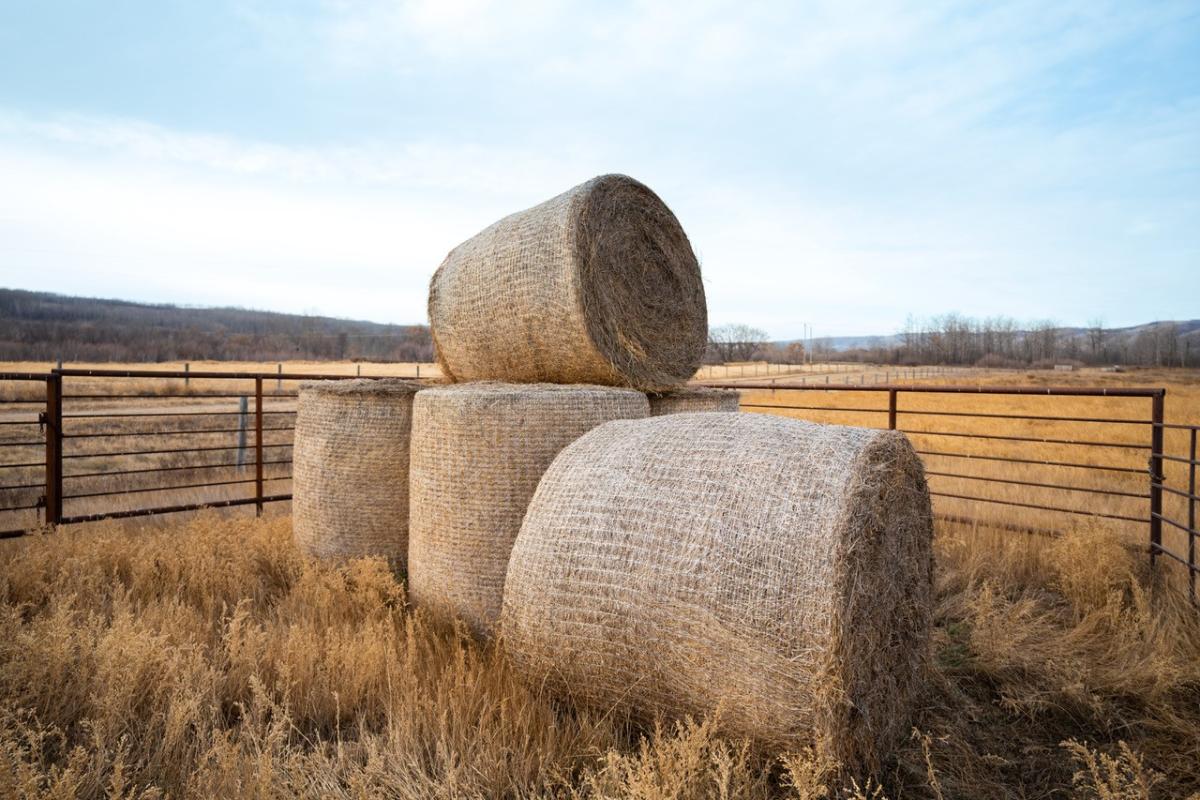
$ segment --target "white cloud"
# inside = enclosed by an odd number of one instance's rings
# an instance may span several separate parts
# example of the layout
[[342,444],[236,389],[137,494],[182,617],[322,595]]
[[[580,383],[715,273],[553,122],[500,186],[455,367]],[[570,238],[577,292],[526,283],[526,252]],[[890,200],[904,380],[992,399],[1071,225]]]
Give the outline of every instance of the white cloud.
[[514,206],[540,199],[543,185],[558,185],[562,176],[526,153],[497,154],[419,145],[385,158],[354,149],[300,150],[169,131],[140,123],[82,119],[14,122],[8,116],[0,141],[0,227],[0,283],[79,293],[198,303],[232,303],[295,311],[317,307],[326,313],[400,322],[423,321],[427,279],[450,247]]
[[849,102],[881,102],[914,116],[980,114],[1009,97],[1022,80],[1122,39],[1152,39],[1164,28],[1191,15],[1186,2],[1130,8],[1110,0],[1078,0],[1050,5],[1033,0],[987,5],[952,2],[913,3],[896,0],[758,0],[696,0],[684,4],[637,0],[618,3],[572,3],[544,0],[329,0],[311,17],[243,0],[244,14],[264,39],[284,48],[304,48],[304,60],[318,72],[325,63],[369,71],[387,67],[406,75],[429,69],[430,59],[524,82],[534,77],[561,86],[627,88],[630,80],[660,80],[679,92],[721,84],[804,87]]
[[35,117],[0,109],[0,138],[73,155],[103,160],[124,159],[136,164],[194,168],[219,174],[314,184],[401,186],[411,189],[458,190],[469,188],[489,194],[501,186],[505,193],[527,191],[561,175],[561,155],[513,148],[502,151],[467,143],[416,140],[388,145],[364,143],[318,147],[288,146],[216,135],[174,130],[137,120],[69,114]]

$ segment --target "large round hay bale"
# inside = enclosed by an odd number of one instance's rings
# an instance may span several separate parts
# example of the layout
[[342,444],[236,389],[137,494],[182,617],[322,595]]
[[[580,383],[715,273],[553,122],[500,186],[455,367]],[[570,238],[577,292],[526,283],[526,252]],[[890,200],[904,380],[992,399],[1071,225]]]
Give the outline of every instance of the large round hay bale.
[[649,188],[627,176],[605,174],[541,204],[502,219],[452,250],[431,279],[429,298],[429,316],[436,353],[444,374],[458,381],[489,380],[524,382],[587,383],[662,390],[682,383],[696,371],[707,343],[707,311],[698,263],[686,235],[673,213]]
[[738,412],[740,395],[737,391],[702,387],[694,387],[660,393],[649,393],[648,397],[651,417],[669,414],[703,412]]
[[644,395],[633,390],[583,385],[476,383],[428,388],[417,394],[414,406],[409,557],[409,594],[414,603],[430,609],[440,616],[463,619],[477,634],[488,635],[499,615],[509,555],[528,504],[543,473],[561,449],[597,425],[614,419],[646,417],[649,407]]
[[906,707],[919,679],[931,625],[931,507],[921,462],[905,437],[897,432],[824,425],[753,414],[680,414],[602,425],[563,450],[542,479],[513,550],[505,589],[502,629],[507,649],[532,680],[585,703],[626,710],[637,716],[719,713],[728,730],[781,748],[815,744],[849,767],[875,763],[907,729]]
[[293,445],[293,528],[295,541],[302,550],[321,558],[385,557],[398,571],[405,567],[408,541],[408,486],[409,448],[413,398],[418,388],[412,381],[386,379],[378,380],[332,380],[307,382],[300,384]]

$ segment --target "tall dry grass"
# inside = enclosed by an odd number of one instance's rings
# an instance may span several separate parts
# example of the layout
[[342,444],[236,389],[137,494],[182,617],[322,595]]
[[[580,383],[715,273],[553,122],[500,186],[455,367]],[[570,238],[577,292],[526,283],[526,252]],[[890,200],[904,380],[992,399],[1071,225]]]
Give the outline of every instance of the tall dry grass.
[[336,568],[306,561],[292,546],[288,518],[254,521],[210,514],[181,525],[90,526],[6,545],[0,554],[0,797],[316,797],[815,798],[819,797],[1106,798],[1183,797],[1200,789],[1200,616],[1174,593],[1154,586],[1139,557],[1111,539],[1080,534],[1053,541],[961,529],[940,531],[935,659],[913,719],[913,737],[879,776],[844,775],[814,752],[770,753],[722,734],[719,719],[668,723],[641,731],[607,714],[566,707],[523,684],[497,649],[479,646],[459,631],[438,628],[407,607],[403,589],[380,562],[360,561]]

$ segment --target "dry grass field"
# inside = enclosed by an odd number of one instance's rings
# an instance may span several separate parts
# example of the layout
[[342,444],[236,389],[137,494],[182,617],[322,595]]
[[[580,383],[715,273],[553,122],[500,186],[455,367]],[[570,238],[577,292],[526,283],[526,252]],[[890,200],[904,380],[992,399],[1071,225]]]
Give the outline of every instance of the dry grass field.
[[[938,498],[938,511],[1064,532],[1057,537],[1022,534],[981,525],[939,524],[937,542],[937,624],[927,688],[914,711],[912,735],[883,774],[847,776],[814,752],[772,753],[723,735],[718,718],[640,729],[611,715],[567,707],[520,683],[499,649],[478,646],[458,631],[441,629],[407,607],[402,586],[378,563],[358,562],[338,568],[306,562],[292,546],[285,503],[261,521],[245,510],[75,527],[0,545],[0,797],[262,797],[881,798],[1168,798],[1200,796],[1200,615],[1179,590],[1179,569],[1147,569],[1145,524]],[[1175,371],[1127,373],[972,373],[947,382],[1166,386],[1168,422],[1200,424],[1200,375]],[[899,408],[1146,419],[1149,400],[911,395],[901,397]],[[1149,441],[1147,426],[901,415],[902,429],[1134,443]],[[1021,457],[1145,468],[1146,450],[914,435],[918,449]],[[928,456],[930,472],[1145,491],[1145,472],[1098,475],[1088,470]],[[934,475],[934,490],[1145,516],[1147,501]],[[749,404],[886,408],[886,394],[747,391]],[[833,422],[886,425],[886,414],[774,409],[778,412]],[[1186,442],[1168,430],[1166,450],[1183,455]],[[1167,464],[1168,480],[1182,487],[1182,464]],[[312,365],[309,371],[352,372],[352,365]],[[1185,542],[1168,530],[1163,541],[1181,553]],[[1184,506],[1167,497],[1168,511],[1181,520]],[[95,394],[132,389],[96,383]],[[192,391],[226,391],[194,381]],[[127,468],[129,461],[112,459],[107,468]]]
[[1176,798],[1200,791],[1200,618],[1177,594],[1154,587],[1143,561],[1100,531],[1080,531],[1057,540],[943,531],[938,539],[937,624],[930,674],[912,719],[913,734],[881,776],[843,776],[817,752],[771,753],[722,735],[719,717],[640,730],[615,716],[563,706],[520,682],[499,649],[478,646],[460,632],[438,628],[407,608],[403,589],[380,562],[362,561],[336,568],[305,561],[291,544],[289,519],[247,520],[209,513],[183,523],[102,524],[12,543],[0,551],[0,796],[32,798],[98,797],[707,798],[925,797],[934,798]]

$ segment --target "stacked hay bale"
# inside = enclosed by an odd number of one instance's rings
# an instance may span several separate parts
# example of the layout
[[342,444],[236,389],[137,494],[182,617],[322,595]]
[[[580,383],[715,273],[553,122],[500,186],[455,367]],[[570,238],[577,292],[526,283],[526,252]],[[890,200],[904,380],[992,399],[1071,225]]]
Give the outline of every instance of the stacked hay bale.
[[626,176],[605,175],[496,223],[452,250],[430,281],[429,312],[434,346],[448,384],[412,393],[408,384],[322,384],[302,389],[296,436],[296,536],[304,548],[325,555],[384,554],[407,567],[411,600],[443,616],[460,618],[478,635],[502,631],[508,650],[532,681],[573,698],[640,716],[720,713],[729,730],[786,748],[815,744],[848,767],[876,763],[906,727],[905,709],[925,657],[931,617],[931,514],[921,463],[903,435],[756,415],[693,413],[737,410],[737,393],[680,389],[698,366],[707,342],[707,312],[698,263],[678,220],[650,189]]
[[684,231],[672,212],[648,187],[624,175],[604,175],[580,185],[544,203],[504,218],[452,250],[431,279],[428,317],[442,373],[456,381],[496,380],[516,382],[586,383],[625,386],[647,390],[669,390],[694,375],[707,345],[707,311],[698,263]]
[[682,414],[603,424],[563,450],[540,481],[512,553],[504,596],[502,631],[508,651],[534,682],[600,708],[624,708],[637,716],[721,713],[728,729],[783,748],[815,743],[848,768],[875,764],[906,730],[906,707],[921,673],[931,622],[932,514],[921,462],[906,438],[898,432],[821,425],[760,414]]
[[648,394],[651,416],[680,413],[705,412],[738,412],[740,395],[738,391],[697,387],[664,392]]
[[396,570],[404,570],[407,552],[409,503],[408,492],[409,448],[413,399],[418,387],[409,380],[331,380],[307,382],[300,384],[293,445],[293,531],[296,544],[307,553],[321,558],[385,557]]
[[638,391],[604,386],[540,384],[468,383],[425,389],[416,395],[413,426],[409,555],[409,593],[412,600],[441,616],[461,618],[476,634],[489,634],[498,618],[510,551],[540,477],[561,449],[597,425],[611,420],[647,417],[647,398]]

